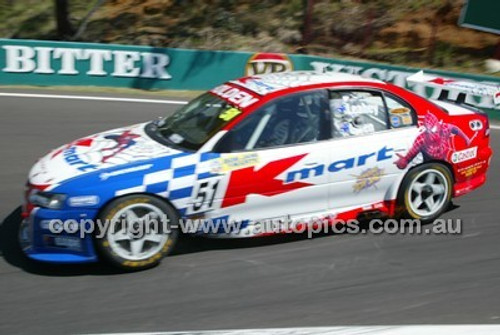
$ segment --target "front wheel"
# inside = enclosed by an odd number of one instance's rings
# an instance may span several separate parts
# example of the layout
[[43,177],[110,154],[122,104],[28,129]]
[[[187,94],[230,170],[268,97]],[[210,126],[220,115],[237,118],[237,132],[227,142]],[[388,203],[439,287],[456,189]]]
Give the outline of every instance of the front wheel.
[[106,206],[99,216],[100,220],[105,223],[107,228],[105,232],[97,232],[95,239],[96,248],[103,257],[112,264],[121,268],[131,270],[138,270],[148,268],[156,265],[173,249],[179,232],[174,227],[177,223],[179,218],[175,210],[162,200],[146,195],[131,195],[114,200]]
[[415,219],[419,219],[425,222],[429,222],[434,220],[440,216],[448,207],[451,201],[453,184],[451,174],[448,168],[441,164],[437,163],[427,163],[410,170],[403,180],[398,197],[399,205],[404,208],[404,213],[411,218]]

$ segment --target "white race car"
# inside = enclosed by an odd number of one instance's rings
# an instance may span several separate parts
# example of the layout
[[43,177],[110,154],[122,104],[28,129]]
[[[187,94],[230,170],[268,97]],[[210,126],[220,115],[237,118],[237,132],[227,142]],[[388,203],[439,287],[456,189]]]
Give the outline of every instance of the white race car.
[[134,269],[155,265],[174,248],[179,231],[229,237],[247,237],[286,232],[302,226],[306,228],[318,223],[314,218],[354,219],[364,217],[393,216],[402,212],[415,219],[433,220],[446,210],[452,198],[467,193],[484,184],[492,151],[489,145],[489,124],[486,114],[465,105],[442,101],[430,101],[404,89],[387,83],[345,74],[322,74],[311,72],[291,72],[248,77],[226,83],[200,96],[167,118],[89,136],[60,147],[39,160],[30,172],[20,240],[27,255],[36,260],[61,263],[92,262],[101,257],[120,267]]

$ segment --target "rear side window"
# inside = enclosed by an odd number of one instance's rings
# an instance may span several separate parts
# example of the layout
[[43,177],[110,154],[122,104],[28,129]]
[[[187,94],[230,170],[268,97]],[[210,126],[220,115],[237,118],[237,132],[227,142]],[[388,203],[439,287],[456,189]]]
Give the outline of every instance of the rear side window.
[[389,129],[385,102],[382,93],[363,90],[343,90],[341,91],[330,91],[329,100],[332,119],[332,134],[334,138],[338,138],[365,135]]
[[408,127],[412,126],[416,124],[417,120],[416,114],[409,104],[398,98],[385,94],[385,99],[388,109],[390,128],[401,128]]

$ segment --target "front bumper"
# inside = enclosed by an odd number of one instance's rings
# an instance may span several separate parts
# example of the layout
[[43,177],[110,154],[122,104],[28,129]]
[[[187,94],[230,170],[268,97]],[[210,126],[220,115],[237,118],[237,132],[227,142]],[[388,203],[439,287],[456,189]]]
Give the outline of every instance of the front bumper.
[[88,210],[84,209],[74,210],[54,210],[36,207],[31,212],[28,217],[23,220],[20,230],[19,236],[21,245],[26,255],[30,258],[39,261],[54,263],[85,263],[94,262],[98,259],[93,245],[92,234],[86,233],[85,235],[79,228],[75,233],[61,232],[54,232],[50,230],[50,222],[53,220],[60,220],[63,222],[76,222],[78,227],[83,220],[94,219],[98,210]]

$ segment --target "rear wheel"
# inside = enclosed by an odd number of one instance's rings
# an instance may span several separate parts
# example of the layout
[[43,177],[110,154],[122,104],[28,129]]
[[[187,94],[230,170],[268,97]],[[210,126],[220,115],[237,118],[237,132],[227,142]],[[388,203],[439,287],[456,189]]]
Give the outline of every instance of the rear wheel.
[[403,181],[398,198],[399,205],[404,208],[406,216],[428,222],[436,219],[447,209],[451,201],[453,184],[451,173],[447,167],[438,163],[426,163],[415,168],[409,171]]
[[108,228],[101,237],[98,231],[95,238],[96,247],[102,256],[113,265],[126,269],[137,270],[152,267],[159,263],[174,247],[178,234],[177,230],[173,228],[171,224],[177,224],[179,218],[175,210],[170,206],[161,200],[147,195],[130,195],[115,200],[105,207],[100,216],[101,221],[106,222]]

